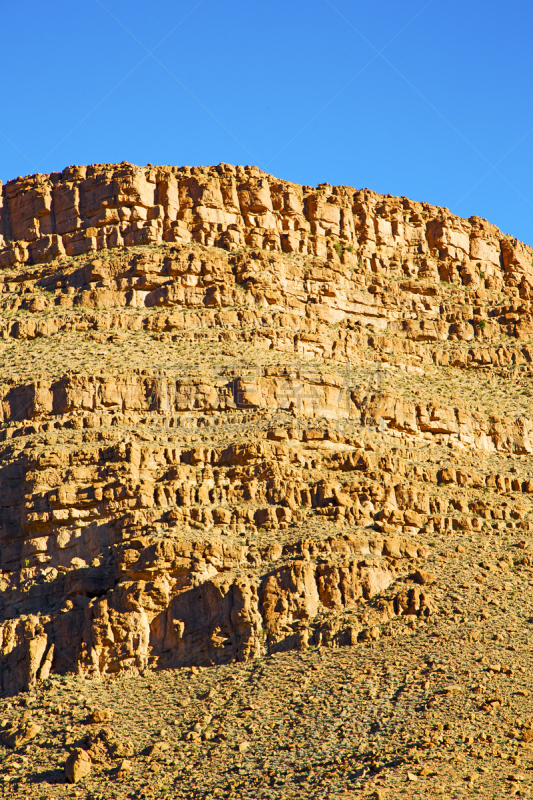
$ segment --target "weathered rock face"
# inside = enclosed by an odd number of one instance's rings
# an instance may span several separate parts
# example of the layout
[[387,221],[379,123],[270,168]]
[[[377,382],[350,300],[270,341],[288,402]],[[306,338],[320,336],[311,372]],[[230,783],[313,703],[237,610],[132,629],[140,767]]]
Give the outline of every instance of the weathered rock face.
[[0,224],[0,693],[11,694],[45,680],[54,672],[78,671],[88,675],[131,673],[150,667],[221,664],[291,648],[350,645],[380,638],[400,615],[423,621],[431,618],[436,564],[426,569],[435,540],[465,535],[529,537],[533,531],[533,499],[531,396],[533,251],[478,218],[460,220],[444,209],[344,187],[301,187],[276,180],[254,168],[142,168],[125,165],[69,168],[60,174],[19,179],[3,186]]
[[488,283],[494,285],[504,276],[527,294],[533,282],[532,249],[505,235],[481,218],[461,219],[442,209],[400,198],[378,196],[370,191],[321,184],[317,189],[280,181],[254,167],[234,167],[225,163],[215,167],[138,167],[125,162],[119,165],[74,166],[50,175],[35,175],[10,181],[3,187],[0,214],[0,266],[40,263],[64,254],[74,256],[112,248],[162,242],[196,242],[232,250],[245,245],[272,251],[327,257],[333,241],[352,247],[363,258],[392,261],[407,253],[429,260],[423,265],[427,278],[448,279],[475,289]]

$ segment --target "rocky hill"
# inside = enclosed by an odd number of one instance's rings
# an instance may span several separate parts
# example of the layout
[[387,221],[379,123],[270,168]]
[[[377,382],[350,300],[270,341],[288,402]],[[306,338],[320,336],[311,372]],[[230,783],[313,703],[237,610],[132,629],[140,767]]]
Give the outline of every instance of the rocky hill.
[[[393,653],[425,675],[423,709],[431,716],[440,699],[430,686],[444,642],[461,641],[458,658],[477,652],[468,671],[483,670],[484,653],[503,646],[517,654],[515,668],[500,665],[473,688],[480,710],[509,709],[490,684],[496,674],[518,674],[517,699],[532,689],[526,654],[530,644],[533,522],[533,250],[479,218],[459,219],[446,209],[349,187],[301,186],[276,179],[253,167],[137,167],[125,164],[82,167],[14,180],[1,187],[0,208],[0,695],[38,697],[56,681],[125,677],[134,687],[148,675],[164,682],[174,673],[187,683],[190,669],[210,667],[213,681],[243,674],[238,662],[267,666],[275,655],[288,665],[337,656],[353,665]],[[6,699],[5,742],[25,747],[16,707]],[[385,768],[364,766],[358,776],[361,792]],[[221,742],[200,726],[186,742]],[[514,723],[519,737],[529,730],[526,717]],[[332,687],[341,678],[330,668]],[[457,681],[462,693],[471,678]]]

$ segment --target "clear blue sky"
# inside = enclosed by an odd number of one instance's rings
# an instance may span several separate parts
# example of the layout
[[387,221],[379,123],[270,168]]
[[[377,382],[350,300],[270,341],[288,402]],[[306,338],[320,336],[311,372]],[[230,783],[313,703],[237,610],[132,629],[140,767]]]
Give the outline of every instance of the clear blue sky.
[[188,165],[253,164],[280,177],[313,186],[321,182],[352,185],[445,206],[462,216],[477,214],[533,245],[533,46],[533,5],[525,0],[375,0],[369,3],[352,0],[142,0],[21,0],[17,3],[0,0],[2,83],[0,111],[0,180],[59,169],[74,163],[121,162]]

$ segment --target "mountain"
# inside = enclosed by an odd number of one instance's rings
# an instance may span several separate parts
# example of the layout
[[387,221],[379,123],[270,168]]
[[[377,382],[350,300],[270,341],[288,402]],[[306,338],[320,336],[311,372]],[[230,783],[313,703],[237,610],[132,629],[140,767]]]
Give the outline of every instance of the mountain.
[[[327,785],[373,791],[410,765],[409,796],[437,795],[438,776],[449,768],[444,754],[460,750],[478,772],[468,785],[504,781],[512,765],[531,764],[529,651],[533,631],[533,250],[480,218],[460,219],[447,210],[397,197],[321,183],[316,189],[276,179],[255,167],[145,167],[124,164],[67,167],[62,173],[35,175],[5,183],[0,198],[0,692],[8,747],[29,747],[22,707],[35,706],[34,719],[51,726],[45,698],[70,685],[108,702],[116,684],[134,709],[148,690],[182,696],[198,683],[194,724],[183,710],[160,756],[179,738],[185,747],[219,751],[227,739],[209,710],[232,679],[251,705],[250,686],[266,688],[262,702],[278,696],[282,718],[288,691],[303,715],[320,706],[319,738],[351,707],[341,735],[334,733],[338,755],[316,763]],[[76,760],[116,753],[108,735],[85,742]],[[236,763],[267,746],[252,725]],[[208,779],[179,784],[189,797],[215,796]],[[424,772],[419,753],[447,765]],[[302,791],[297,778],[285,780],[285,797]],[[462,740],[446,733],[451,719],[460,719]],[[338,686],[350,686],[351,702],[339,705]],[[421,731],[408,743],[405,733],[414,718]],[[520,794],[527,779],[512,778]]]

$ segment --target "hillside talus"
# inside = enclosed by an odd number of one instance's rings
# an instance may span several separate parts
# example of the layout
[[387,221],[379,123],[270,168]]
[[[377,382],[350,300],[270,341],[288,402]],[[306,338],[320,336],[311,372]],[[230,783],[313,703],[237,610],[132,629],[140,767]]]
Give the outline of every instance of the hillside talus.
[[144,674],[146,668],[224,665],[290,650],[349,647],[407,636],[408,623],[435,631],[452,612],[448,597],[460,577],[449,568],[459,558],[478,623],[467,635],[481,639],[487,603],[482,588],[494,569],[523,577],[516,591],[525,595],[517,616],[528,614],[527,580],[532,578],[533,488],[532,345],[533,250],[479,218],[461,219],[442,208],[347,187],[304,187],[275,179],[253,167],[137,167],[125,164],[82,167],[10,181],[2,187],[0,209],[0,693],[10,696],[71,671],[89,677]]

